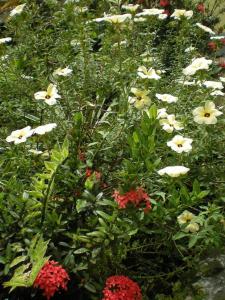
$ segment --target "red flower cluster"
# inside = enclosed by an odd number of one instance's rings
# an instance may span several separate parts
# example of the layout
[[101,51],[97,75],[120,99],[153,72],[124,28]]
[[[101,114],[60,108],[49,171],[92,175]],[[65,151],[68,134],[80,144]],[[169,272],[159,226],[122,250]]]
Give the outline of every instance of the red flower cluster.
[[159,6],[160,5],[162,7],[166,7],[170,5],[170,1],[168,0],[160,0]]
[[39,288],[43,290],[43,294],[47,299],[48,300],[61,288],[65,290],[67,290],[67,284],[70,279],[69,276],[65,270],[56,262],[52,260],[47,262],[46,263],[42,268],[38,274],[37,277],[34,282],[34,286],[35,288]]
[[217,49],[217,44],[214,42],[208,42],[208,48],[213,51]]
[[141,300],[142,298],[141,290],[137,283],[125,276],[110,276],[106,281],[106,285],[103,291],[104,298],[101,300]]
[[204,3],[199,3],[196,7],[196,8],[199,12],[204,13],[205,12],[205,8]]
[[118,203],[120,209],[121,208],[126,208],[129,203],[132,203],[135,207],[139,207],[141,203],[145,203],[146,206],[144,210],[146,212],[150,210],[151,208],[151,204],[150,199],[147,193],[145,193],[141,187],[136,190],[131,190],[122,195],[116,190],[113,195],[114,198],[117,203]]
[[97,171],[94,171],[94,172],[89,168],[87,168],[85,174],[85,175],[87,178],[91,176],[93,173],[97,181],[98,179],[98,182],[101,178],[101,173]]

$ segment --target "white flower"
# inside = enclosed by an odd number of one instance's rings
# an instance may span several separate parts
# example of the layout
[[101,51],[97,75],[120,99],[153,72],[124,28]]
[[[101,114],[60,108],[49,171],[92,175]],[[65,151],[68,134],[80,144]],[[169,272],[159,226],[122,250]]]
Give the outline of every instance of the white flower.
[[44,152],[36,149],[31,149],[27,151],[31,153],[34,155],[38,155],[43,153]]
[[22,4],[17,6],[12,10],[11,11],[9,14],[10,17],[15,16],[13,15],[21,14],[23,10],[26,5],[27,4]]
[[14,142],[14,144],[19,144],[25,142],[29,136],[30,137],[33,133],[33,131],[30,126],[25,127],[25,128],[13,131],[11,133],[6,139],[7,142]]
[[167,14],[163,13],[164,14],[159,14],[158,17],[158,19],[163,20],[167,18],[169,16]]
[[183,128],[182,123],[175,120],[175,115],[173,114],[169,114],[171,115],[166,115],[168,116],[164,119],[161,119],[159,122],[161,126],[162,124],[162,129],[169,133],[172,133],[174,129],[178,130],[182,130]]
[[212,60],[208,60],[204,57],[200,57],[202,58],[194,58],[189,66],[184,69],[183,70],[183,74],[187,76],[193,75],[199,70],[205,70],[209,69],[209,65],[212,64]]
[[215,108],[215,104],[213,102],[209,101],[208,100],[205,104],[205,106],[198,107],[193,110],[194,121],[199,124],[215,124],[217,123],[217,119],[216,117],[221,115],[223,113],[221,112]]
[[196,48],[192,46],[191,46],[187,48],[186,48],[184,52],[186,53],[191,52],[195,50],[196,50]]
[[132,12],[130,13],[135,13],[139,7],[141,5],[135,4],[137,5],[129,4],[127,5],[122,5],[122,8],[126,10]]
[[136,23],[141,22],[145,22],[148,20],[146,18],[140,17],[137,18],[136,16],[134,19],[134,22],[138,22]]
[[157,171],[158,174],[162,176],[165,175],[167,175],[171,177],[179,177],[181,175],[185,175],[190,169],[183,166],[169,166],[167,167],[166,167]]
[[140,90],[136,88],[131,88],[131,92],[136,96],[134,97],[129,97],[128,101],[130,104],[134,104],[134,106],[138,109],[143,109],[150,106],[151,102],[151,99],[147,96],[149,93],[148,91],[144,90]]
[[22,73],[21,78],[28,80],[32,80],[35,78],[32,76],[30,76],[23,74]]
[[153,79],[158,80],[162,77],[158,75],[156,70],[152,68],[151,67],[148,71],[146,67],[142,66],[138,68],[138,76],[142,77],[140,78],[149,79]]
[[145,16],[159,15],[163,14],[164,10],[165,9],[161,9],[154,8],[150,9],[144,9],[143,12],[137,14],[136,16],[140,17]]
[[60,68],[56,69],[53,73],[54,77],[55,75],[58,76],[56,75],[60,76],[64,76],[65,77],[71,75],[71,73],[74,71],[67,66],[66,68]]
[[56,99],[61,97],[58,93],[58,91],[56,85],[50,84],[49,85],[46,91],[41,91],[34,94],[35,99],[38,100],[44,100],[46,104],[51,105],[52,105],[56,104],[57,100]]
[[185,210],[184,212],[177,217],[178,223],[181,225],[185,224],[193,220],[194,217],[195,219],[195,215],[187,210]]
[[157,119],[166,118],[167,118],[168,114],[167,113],[167,109],[165,108],[160,108],[162,109],[158,109],[157,112]]
[[199,226],[196,222],[192,222],[186,226],[184,230],[185,232],[189,232],[194,233],[198,231],[199,231]]
[[175,19],[176,19],[180,20],[182,16],[183,17],[187,17],[185,18],[190,19],[193,15],[193,11],[191,10],[187,11],[183,9],[175,9],[172,15],[170,16],[173,17]]
[[55,123],[49,123],[49,124],[38,126],[38,127],[34,129],[34,134],[42,135],[53,130],[53,129],[57,127],[57,124]]
[[176,135],[171,141],[167,142],[167,146],[168,146],[173,150],[178,153],[187,152],[191,151],[192,147],[191,145],[193,141],[193,140],[189,138],[184,138],[184,137],[180,135]]
[[220,81],[225,83],[225,77],[220,77],[220,79],[219,77]]
[[0,40],[0,44],[2,44],[12,41],[12,38],[11,37],[7,37],[5,38],[1,38]]
[[196,23],[197,26],[202,29],[206,32],[213,34],[214,34],[216,33],[209,28],[210,27],[205,26],[200,23]]
[[211,37],[210,38],[210,39],[215,40],[220,40],[225,38],[225,36],[213,36]]
[[164,102],[171,103],[176,102],[178,101],[178,97],[173,96],[169,94],[156,94],[156,97],[160,100]]
[[225,94],[225,93],[221,92],[223,91],[218,90],[214,90],[211,94],[210,92],[210,95],[215,96],[224,96]]
[[222,83],[221,82],[213,81],[204,81],[202,84],[208,88],[216,89],[221,90],[224,88]]
[[105,17],[95,19],[96,22],[100,22],[105,21],[109,22],[113,24],[119,24],[124,22],[127,21],[127,20],[132,18],[132,15],[130,14],[124,14],[122,15],[117,15],[103,16]]

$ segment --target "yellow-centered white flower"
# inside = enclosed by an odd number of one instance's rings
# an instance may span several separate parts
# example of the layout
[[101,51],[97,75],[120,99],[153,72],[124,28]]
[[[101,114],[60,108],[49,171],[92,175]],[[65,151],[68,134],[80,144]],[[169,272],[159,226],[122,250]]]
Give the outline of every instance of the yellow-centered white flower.
[[152,68],[148,69],[144,66],[140,66],[138,69],[138,76],[144,79],[151,79],[158,80],[162,77],[158,75],[157,72],[161,72],[158,70],[156,72],[156,70]]
[[53,73],[54,76],[65,76],[63,77],[70,76],[72,73],[74,71],[67,66],[66,68],[60,68],[56,69]]
[[162,127],[162,129],[169,133],[171,133],[175,130],[182,130],[183,128],[182,123],[178,121],[176,121],[175,116],[174,114],[169,114],[165,119],[161,119],[159,122]]
[[175,135],[172,140],[168,142],[167,141],[167,146],[171,148],[174,151],[178,153],[187,152],[191,151],[192,149],[192,145],[191,145],[193,141],[192,139],[183,137],[182,135]]
[[55,123],[48,123],[50,124],[42,125],[37,127],[33,130],[34,134],[43,135],[48,132],[52,131],[53,129],[57,127],[57,124]]
[[150,16],[163,14],[164,10],[165,9],[161,9],[154,8],[150,9],[144,9],[143,12],[137,14],[136,16],[141,17],[146,16]]
[[215,108],[215,104],[211,101],[207,101],[205,104],[205,106],[201,106],[194,109],[193,111],[194,121],[199,124],[208,124],[208,125],[217,123],[217,117],[221,115],[223,113]]
[[206,32],[210,33],[211,34],[215,34],[215,32],[211,29],[209,27],[205,26],[204,25],[200,23],[196,23],[197,26]]
[[196,216],[192,213],[187,210],[184,210],[186,211],[182,211],[184,212],[180,214],[177,218],[179,224],[182,225],[188,223],[193,220]]
[[162,176],[167,175],[171,177],[178,177],[182,175],[185,175],[190,169],[183,166],[170,166],[166,167],[157,171],[158,174]]
[[178,97],[173,96],[169,94],[156,94],[156,98],[164,102],[171,103],[176,102],[178,101]]
[[24,8],[26,5],[27,4],[22,4],[17,6],[12,10],[11,11],[9,14],[10,17],[13,17],[14,15],[21,14],[23,12]]
[[44,100],[46,104],[51,105],[52,105],[56,104],[57,100],[56,99],[61,97],[58,93],[58,91],[56,85],[50,84],[49,85],[46,91],[40,91],[34,94],[35,99],[38,100]]
[[130,13],[135,13],[140,6],[139,4],[133,5],[134,4],[129,4],[127,5],[122,5],[122,8],[126,10],[132,12]]
[[115,15],[103,16],[105,17],[95,19],[96,22],[100,22],[105,21],[115,25],[116,24],[120,24],[132,18],[132,15],[130,14],[125,14],[121,15]]
[[136,88],[131,88],[131,92],[136,96],[134,97],[129,97],[128,101],[129,103],[134,105],[137,109],[143,109],[149,107],[151,103],[151,99],[147,96],[149,93],[149,92],[145,90],[141,90]]
[[193,11],[191,10],[188,11],[183,9],[175,9],[172,15],[170,16],[173,17],[175,19],[176,19],[180,20],[181,18],[182,17],[186,17],[184,18],[190,19],[193,15]]
[[188,66],[184,69],[183,70],[183,74],[187,76],[193,75],[199,70],[208,70],[210,65],[212,64],[212,60],[208,60],[204,57],[200,57],[202,58],[194,58],[189,66]]
[[202,82],[202,83],[205,87],[214,89],[221,90],[224,88],[222,83],[219,81],[206,81]]
[[33,133],[33,131],[30,126],[27,126],[27,127],[17,130],[11,132],[11,133],[6,139],[7,142],[14,142],[14,144],[19,144],[25,142],[29,136],[30,137]]

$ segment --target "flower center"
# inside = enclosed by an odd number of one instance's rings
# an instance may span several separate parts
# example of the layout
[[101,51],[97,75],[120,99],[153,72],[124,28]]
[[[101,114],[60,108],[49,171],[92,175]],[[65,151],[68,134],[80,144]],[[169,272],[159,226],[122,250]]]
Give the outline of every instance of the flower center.
[[205,112],[204,117],[208,117],[206,118],[210,117],[210,113],[206,113]]
[[46,95],[45,97],[46,99],[50,99],[52,97],[50,95]]
[[137,99],[139,101],[143,98],[140,96],[138,96]]
[[178,147],[183,147],[183,145],[181,144],[177,144]]

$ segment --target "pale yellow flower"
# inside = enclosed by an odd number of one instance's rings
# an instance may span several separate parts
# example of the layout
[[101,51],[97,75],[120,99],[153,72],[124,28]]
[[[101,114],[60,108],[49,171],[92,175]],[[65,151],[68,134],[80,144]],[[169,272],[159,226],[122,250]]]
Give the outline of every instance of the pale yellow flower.
[[70,69],[68,66],[65,68],[60,68],[56,69],[53,73],[54,76],[62,76],[67,77],[65,76],[70,76],[73,71],[74,70]]
[[178,177],[182,175],[185,175],[190,169],[183,166],[170,166],[166,167],[157,171],[158,174],[162,176],[167,175],[171,177]]
[[141,5],[135,4],[137,5],[129,4],[127,5],[122,5],[122,8],[126,10],[132,12],[130,13],[135,13],[139,7]]
[[193,111],[194,121],[199,124],[216,124],[217,122],[217,117],[221,115],[222,113],[222,112],[216,109],[214,103],[210,101],[205,102],[205,106],[201,106],[194,109]]
[[143,109],[149,107],[151,103],[151,99],[147,96],[149,93],[149,92],[145,90],[141,90],[136,88],[131,88],[131,92],[136,96],[134,97],[129,97],[128,101],[129,103],[134,105],[137,109]]
[[138,76],[144,79],[150,79],[159,80],[161,77],[157,74],[158,70],[157,72],[156,70],[152,68],[148,69],[144,66],[140,66],[138,69]]
[[196,222],[192,222],[186,226],[184,230],[186,232],[197,233],[195,232],[199,231],[199,226]]
[[162,101],[164,102],[171,103],[176,102],[178,101],[178,97],[173,96],[169,94],[156,94],[156,98],[157,98]]
[[209,28],[210,27],[205,26],[200,23],[196,23],[197,26],[206,32],[211,33],[209,34],[214,34],[216,33]]
[[24,8],[26,5],[27,4],[22,4],[17,6],[12,10],[11,11],[9,14],[10,18],[11,17],[15,15],[20,14],[23,12]]
[[132,15],[130,14],[125,14],[121,15],[115,15],[103,16],[105,17],[95,19],[96,22],[100,22],[105,21],[115,25],[116,24],[120,24],[132,18]]
[[191,10],[187,11],[183,9],[175,9],[172,15],[170,16],[173,17],[175,19],[176,19],[180,20],[182,16],[183,17],[187,17],[185,18],[190,19],[193,15],[193,11]]
[[192,221],[192,220],[195,216],[195,215],[187,210],[185,210],[184,212],[177,217],[178,223],[181,225],[185,224],[191,221]]
[[175,116],[174,114],[169,114],[165,119],[161,119],[159,122],[160,122],[160,125],[162,125],[163,130],[168,131],[166,132],[171,133],[175,130],[174,129],[178,130],[182,130],[183,128],[182,123],[178,121],[176,121]]

